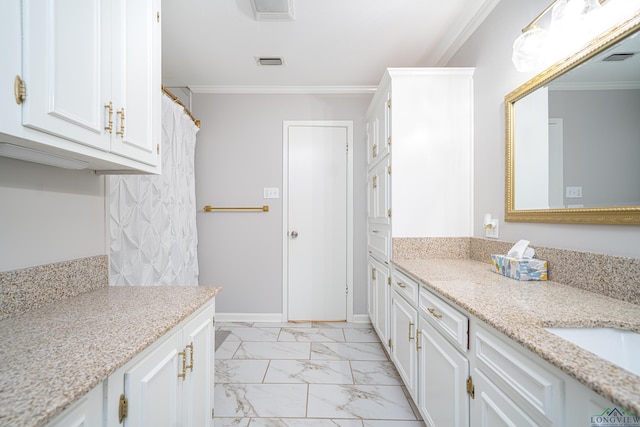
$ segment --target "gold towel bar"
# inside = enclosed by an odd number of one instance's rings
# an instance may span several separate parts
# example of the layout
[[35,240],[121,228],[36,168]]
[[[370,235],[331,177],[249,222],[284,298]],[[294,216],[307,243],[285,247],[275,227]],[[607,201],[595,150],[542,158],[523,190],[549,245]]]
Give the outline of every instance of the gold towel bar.
[[208,205],[203,208],[204,212],[230,211],[254,211],[269,212],[269,206],[265,205],[261,207],[213,207]]

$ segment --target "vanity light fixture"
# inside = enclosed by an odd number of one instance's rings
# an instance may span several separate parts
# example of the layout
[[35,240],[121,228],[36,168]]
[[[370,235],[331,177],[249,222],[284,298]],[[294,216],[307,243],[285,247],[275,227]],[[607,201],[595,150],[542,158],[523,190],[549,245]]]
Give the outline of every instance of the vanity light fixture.
[[4,142],[0,142],[0,156],[4,157],[8,157],[20,160],[41,164],[68,169],[73,169],[77,170],[86,169],[89,163],[80,160],[72,159],[45,152]]
[[[640,5],[640,0],[555,0],[522,30],[522,34],[514,41],[512,59],[515,69],[522,72],[538,71],[570,55],[598,35],[621,21],[638,12]],[[548,29],[538,24],[551,10],[551,17]]]

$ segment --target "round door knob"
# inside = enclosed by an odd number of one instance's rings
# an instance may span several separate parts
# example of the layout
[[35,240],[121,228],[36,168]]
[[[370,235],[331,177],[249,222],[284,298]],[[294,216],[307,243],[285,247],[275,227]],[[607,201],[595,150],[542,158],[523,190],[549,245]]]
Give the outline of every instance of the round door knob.
[[298,237],[298,232],[296,231],[292,231],[290,234],[293,239],[294,237],[294,239]]

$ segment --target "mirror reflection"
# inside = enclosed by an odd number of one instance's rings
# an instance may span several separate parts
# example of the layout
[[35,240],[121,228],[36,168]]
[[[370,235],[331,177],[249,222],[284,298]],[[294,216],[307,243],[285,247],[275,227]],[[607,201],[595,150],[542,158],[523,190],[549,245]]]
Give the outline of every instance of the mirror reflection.
[[514,209],[521,210],[640,206],[640,36],[635,33],[515,102],[513,107],[514,169]]

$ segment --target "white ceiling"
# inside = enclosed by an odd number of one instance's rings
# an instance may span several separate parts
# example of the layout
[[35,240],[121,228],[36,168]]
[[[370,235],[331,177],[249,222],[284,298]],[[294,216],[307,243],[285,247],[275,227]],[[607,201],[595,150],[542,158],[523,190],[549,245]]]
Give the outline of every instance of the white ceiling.
[[[345,87],[377,85],[386,67],[429,66],[444,65],[455,51],[490,12],[500,0],[294,0],[295,20],[274,22],[255,20],[250,0],[162,0],[163,85],[171,87],[182,86],[197,87],[202,91],[264,87],[295,86],[299,87],[336,86]],[[281,67],[257,66],[255,59],[259,56],[283,56],[286,64]]]

